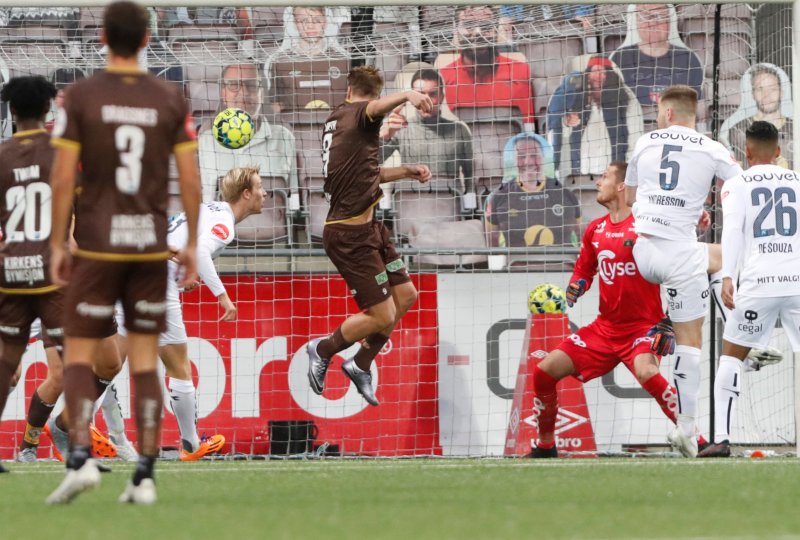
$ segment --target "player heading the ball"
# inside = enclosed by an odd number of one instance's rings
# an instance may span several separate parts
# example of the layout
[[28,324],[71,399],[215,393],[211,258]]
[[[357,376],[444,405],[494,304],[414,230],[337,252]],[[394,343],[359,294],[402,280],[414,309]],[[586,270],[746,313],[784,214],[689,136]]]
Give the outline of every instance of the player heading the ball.
[[374,208],[382,198],[381,184],[403,179],[416,180],[424,184],[432,175],[427,165],[406,165],[399,167],[379,167],[379,132],[383,117],[406,101],[424,113],[431,110],[433,104],[427,95],[411,90],[379,98],[384,79],[374,66],[359,66],[349,71],[346,101],[335,109],[325,122],[323,132],[323,173],[325,177],[324,190],[331,203],[323,231],[323,245],[326,253],[346,282],[361,312],[346,319],[329,337],[312,340],[308,345],[309,363],[308,379],[312,389],[317,394],[323,393],[325,376],[333,356],[360,341],[361,347],[352,359],[346,361],[341,367],[368,403],[378,406],[370,370],[374,359],[387,342],[395,326],[416,300],[417,292],[384,224],[374,218]]

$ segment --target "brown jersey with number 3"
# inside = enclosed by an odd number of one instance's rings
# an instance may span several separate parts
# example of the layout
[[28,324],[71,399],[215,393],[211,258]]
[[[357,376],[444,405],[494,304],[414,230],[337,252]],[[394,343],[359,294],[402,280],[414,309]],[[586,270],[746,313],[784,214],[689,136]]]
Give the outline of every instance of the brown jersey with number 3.
[[20,131],[0,146],[0,227],[2,231],[3,241],[0,245],[0,293],[37,294],[48,292],[56,289],[50,280],[49,272],[52,195],[49,180],[54,151],[50,143],[50,135],[43,129]]
[[64,109],[57,119],[54,131],[53,145],[79,149],[82,166],[81,193],[76,202],[76,221],[74,235],[79,248],[76,255],[92,259],[126,261],[167,259],[168,255],[166,240],[167,230],[167,189],[170,153],[194,150],[196,146],[194,130],[185,100],[178,87],[140,70],[107,69],[76,83],[67,92]]

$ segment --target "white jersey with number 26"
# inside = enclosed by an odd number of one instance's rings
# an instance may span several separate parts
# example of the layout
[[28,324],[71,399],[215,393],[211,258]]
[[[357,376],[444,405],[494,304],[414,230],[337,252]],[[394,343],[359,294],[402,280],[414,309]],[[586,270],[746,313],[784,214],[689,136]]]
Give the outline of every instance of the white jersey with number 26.
[[723,145],[699,133],[693,129],[681,126],[672,126],[650,132],[639,138],[628,167],[625,182],[627,186],[637,187],[636,201],[633,207],[637,234],[646,234],[664,239],[696,241],[696,225],[702,213],[703,206],[716,176],[725,180],[741,174],[742,170]]
[[774,165],[755,165],[724,184],[721,196],[724,216],[722,241],[723,259],[723,277],[730,277],[737,281],[737,264],[741,261],[738,276],[738,294],[760,297],[776,297],[800,295],[800,235],[798,231],[798,215],[800,211],[800,174]]

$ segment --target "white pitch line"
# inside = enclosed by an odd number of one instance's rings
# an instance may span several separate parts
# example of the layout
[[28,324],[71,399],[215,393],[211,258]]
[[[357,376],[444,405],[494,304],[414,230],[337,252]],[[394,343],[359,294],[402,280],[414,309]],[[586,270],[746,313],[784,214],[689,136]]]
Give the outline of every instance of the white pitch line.
[[[406,468],[415,468],[431,470],[478,469],[517,469],[554,468],[558,469],[650,467],[654,468],[677,467],[708,467],[717,465],[741,467],[746,466],[765,466],[765,464],[783,464],[793,466],[800,466],[800,460],[788,459],[735,459],[731,460],[629,459],[615,461],[576,459],[577,460],[517,461],[504,460],[488,461],[439,462],[435,460],[359,461],[346,462],[332,461],[282,462],[276,461],[251,462],[247,464],[230,465],[231,462],[208,462],[188,465],[172,462],[163,462],[156,466],[156,474],[265,472],[269,474],[284,473],[298,473],[361,470],[396,470]],[[63,473],[64,469],[56,464],[26,465],[11,465],[11,471],[27,474],[54,474]],[[118,472],[131,472],[133,464],[114,463],[108,463]]]

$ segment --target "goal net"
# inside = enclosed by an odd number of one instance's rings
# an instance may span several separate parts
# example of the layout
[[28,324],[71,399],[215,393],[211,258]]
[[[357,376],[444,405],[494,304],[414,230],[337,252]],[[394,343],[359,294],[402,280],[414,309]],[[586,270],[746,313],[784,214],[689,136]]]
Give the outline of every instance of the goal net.
[[[596,182],[613,160],[626,161],[637,139],[656,127],[658,93],[671,84],[688,84],[700,93],[697,130],[723,142],[743,162],[743,132],[754,118],[768,118],[781,130],[782,164],[792,168],[791,5],[722,4],[715,32],[716,5],[525,5],[460,8],[449,6],[151,8],[151,41],[140,60],[151,72],[183,88],[198,134],[203,201],[217,200],[219,180],[232,166],[258,165],[268,194],[262,212],[237,225],[235,242],[216,262],[238,311],[236,322],[221,322],[217,300],[206,287],[184,294],[184,311],[198,396],[199,433],[226,435],[226,454],[424,455],[487,456],[508,454],[510,427],[530,423],[531,409],[513,407],[533,390],[519,376],[531,353],[531,338],[554,340],[529,325],[528,292],[540,283],[567,285],[586,225],[607,212],[596,200]],[[430,167],[434,179],[423,185],[408,180],[385,185],[374,215],[388,227],[420,296],[400,323],[372,368],[380,407],[368,406],[338,367],[359,348],[356,344],[334,360],[323,395],[317,397],[308,386],[306,345],[312,338],[328,334],[357,309],[346,286],[322,250],[322,232],[328,207],[323,188],[322,128],[331,110],[346,99],[348,70],[359,64],[376,65],[386,80],[382,95],[413,89],[430,95],[435,109],[426,115],[405,104],[386,116],[380,129],[380,161],[385,167],[422,162]],[[4,81],[18,75],[43,74],[62,88],[104,66],[106,53],[101,41],[102,7],[44,8],[0,7],[0,73]],[[562,450],[616,453],[664,449],[670,422],[622,366],[608,375],[571,389],[585,402],[585,413],[565,412],[558,419]],[[795,445],[795,365],[780,327],[771,344],[785,353],[785,361],[744,374],[734,445]],[[29,398],[47,374],[42,345],[36,341],[23,358],[21,378],[0,421],[0,459],[12,459],[21,441]],[[211,125],[225,107],[245,109],[255,122],[254,140],[239,150],[227,150],[214,140]],[[718,319],[706,323],[699,421],[702,434],[710,436],[712,378],[721,335]],[[567,314],[572,328],[587,324],[597,316],[597,284]],[[127,367],[115,382],[131,437],[135,437]],[[719,242],[722,220],[716,191],[707,200],[714,223],[701,239]],[[163,446],[178,447],[177,423],[166,406]],[[170,212],[181,212],[177,180],[170,182]],[[13,133],[10,111],[0,109],[4,140]],[[665,357],[660,370],[669,379],[674,360]],[[50,457],[48,441],[43,437],[40,457]]]

